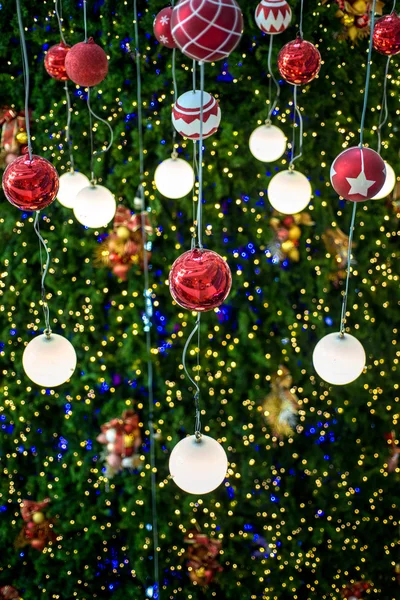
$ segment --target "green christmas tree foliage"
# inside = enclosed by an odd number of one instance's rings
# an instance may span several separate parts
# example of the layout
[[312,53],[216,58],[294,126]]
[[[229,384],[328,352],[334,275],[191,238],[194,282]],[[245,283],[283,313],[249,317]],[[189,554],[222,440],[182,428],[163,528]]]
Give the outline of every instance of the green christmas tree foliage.
[[[256,3],[241,1],[246,26],[241,44],[227,61],[206,66],[206,89],[219,100],[223,116],[219,132],[204,142],[204,244],[227,258],[233,274],[232,292],[220,310],[202,317],[199,372],[195,343],[188,354],[189,372],[200,377],[203,431],[222,442],[230,461],[227,480],[215,492],[200,498],[182,493],[169,477],[168,459],[173,446],[194,428],[193,390],[180,362],[183,347],[196,318],[172,302],[167,283],[170,265],[191,244],[192,198],[171,201],[159,195],[154,186],[154,169],[172,151],[171,105],[173,98],[170,51],[155,43],[151,24],[163,1],[139,2],[146,198],[155,230],[150,276],[153,310],[151,358],[154,371],[154,412],[161,599],[339,599],[347,582],[363,580],[372,583],[367,597],[384,600],[400,598],[397,580],[399,475],[386,469],[390,449],[384,435],[398,431],[398,276],[396,272],[397,214],[390,201],[368,201],[358,207],[352,280],[346,326],[366,347],[366,372],[349,386],[333,387],[321,381],[312,368],[312,349],[320,337],[339,328],[342,281],[335,285],[330,278],[333,263],[321,237],[328,228],[349,229],[351,204],[340,201],[328,182],[331,162],[342,149],[358,143],[366,64],[366,41],[340,41],[336,4],[305,3],[304,37],[319,46],[323,61],[318,79],[297,91],[304,124],[304,149],[296,167],[311,179],[314,196],[308,209],[313,225],[301,225],[300,261],[275,261],[270,251],[272,209],[265,194],[271,177],[288,164],[288,156],[269,166],[255,160],[248,150],[249,133],[268,116],[267,38],[256,27],[253,16]],[[31,214],[19,211],[2,198],[1,224],[0,584],[16,586],[24,600],[114,598],[139,600],[152,595],[154,558],[149,443],[146,336],[144,330],[143,272],[134,265],[125,283],[93,262],[106,230],[86,230],[57,201],[40,214],[41,231],[51,250],[51,266],[46,282],[52,329],[74,343],[79,364],[70,382],[53,390],[42,389],[26,379],[21,362],[24,347],[44,326],[40,296],[40,257]],[[108,52],[109,75],[92,93],[93,110],[113,124],[115,141],[111,151],[95,160],[95,176],[131,211],[139,179],[136,70],[127,48],[133,48],[133,8],[130,2],[88,2],[89,33]],[[51,160],[61,175],[69,169],[65,138],[66,110],[63,84],[50,79],[42,66],[46,49],[59,40],[53,2],[22,3],[30,66],[33,151]],[[98,436],[101,425],[128,409],[138,411],[142,425],[141,469],[123,472],[106,481]],[[1,105],[23,110],[24,92],[19,36],[14,1],[1,5]],[[298,424],[290,437],[276,438],[264,415],[263,402],[281,365],[290,370],[298,405]],[[185,534],[196,527],[223,544],[218,560],[223,569],[206,588],[191,583],[187,572]],[[40,500],[51,498],[49,509],[57,539],[41,553],[31,548],[16,549],[13,544],[22,526],[20,504],[23,499]],[[89,175],[90,142],[85,90],[72,85],[72,138],[76,168]],[[384,129],[382,155],[398,173],[399,61],[393,58],[388,82],[389,120]],[[364,141],[376,149],[385,59],[374,53]],[[83,40],[83,4],[63,1],[65,36],[70,45]],[[281,96],[274,122],[291,138],[292,88],[281,80]],[[180,94],[192,88],[192,61],[177,52],[177,77]],[[300,4],[292,2],[293,25],[274,40],[273,65],[280,47],[296,35]],[[94,121],[95,147],[108,143],[108,129]],[[180,157],[192,161],[192,142],[178,139]]]

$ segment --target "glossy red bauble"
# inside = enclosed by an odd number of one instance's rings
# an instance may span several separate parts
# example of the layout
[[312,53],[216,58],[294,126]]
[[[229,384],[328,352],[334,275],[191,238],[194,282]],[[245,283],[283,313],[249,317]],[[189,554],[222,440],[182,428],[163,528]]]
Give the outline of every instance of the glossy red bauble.
[[195,60],[203,62],[212,62],[226,58],[237,46],[241,38],[243,27],[243,17],[239,6],[235,0],[180,0],[173,10],[171,24],[172,34],[177,45],[185,55]]
[[28,155],[22,155],[16,159],[8,166],[4,172],[2,182],[3,190],[8,201],[21,210],[28,211],[33,211],[40,210],[50,205],[55,199],[57,195],[59,187],[59,178],[55,167],[48,161],[44,158],[33,154],[31,161]]
[[47,73],[53,78],[59,81],[67,81],[69,78],[66,72],[65,63],[66,56],[71,47],[60,41],[60,43],[53,46],[49,49],[45,57],[44,63]]
[[230,292],[232,279],[229,266],[221,256],[211,250],[201,249],[193,249],[181,255],[174,263],[171,269],[169,277],[170,292],[174,300],[181,306],[187,309],[199,312],[203,312],[215,309],[222,304]]
[[400,53],[400,19],[396,12],[394,12],[378,19],[375,24],[373,35],[373,43],[374,49],[378,51],[378,52],[387,56],[392,56]]
[[369,148],[352,147],[347,149],[337,156],[332,164],[330,174],[332,186],[339,195],[348,200],[355,202],[364,201],[373,198],[381,189],[385,183],[386,175],[386,168],[384,162],[378,153]]
[[294,41],[287,43],[280,51],[278,57],[278,68],[282,77],[289,83],[296,85],[302,85],[311,82],[319,72],[321,64],[321,56],[318,50],[313,44],[298,37]]
[[81,42],[73,46],[67,54],[65,61],[65,65],[68,76],[75,84],[86,87],[91,87],[99,84],[104,80],[108,72],[108,59],[103,49],[94,42],[93,38],[89,38],[88,42]]
[[159,12],[155,18],[153,25],[154,34],[159,43],[170,49],[176,48],[177,46],[172,36],[171,27],[172,7],[166,7]]
[[291,22],[292,14],[290,7],[286,0],[261,0],[261,1],[256,8],[255,15],[255,20],[258,27],[265,33],[272,35],[281,33],[287,29]]

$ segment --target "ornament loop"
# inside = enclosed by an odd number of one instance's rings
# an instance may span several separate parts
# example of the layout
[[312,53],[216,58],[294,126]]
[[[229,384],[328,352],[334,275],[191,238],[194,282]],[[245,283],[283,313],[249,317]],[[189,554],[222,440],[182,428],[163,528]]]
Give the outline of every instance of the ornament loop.
[[46,337],[46,339],[50,339],[51,337],[52,331],[50,327],[48,327],[44,330],[44,334]]
[[178,154],[175,149],[174,149],[172,153],[171,152],[171,157],[174,161],[175,160],[178,158]]

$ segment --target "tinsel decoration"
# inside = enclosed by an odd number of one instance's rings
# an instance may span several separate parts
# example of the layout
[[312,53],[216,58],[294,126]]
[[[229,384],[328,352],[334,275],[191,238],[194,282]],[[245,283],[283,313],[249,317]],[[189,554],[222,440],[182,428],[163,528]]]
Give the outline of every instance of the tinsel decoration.
[[275,437],[281,438],[293,435],[297,420],[298,404],[298,399],[292,387],[293,380],[289,370],[284,366],[280,366],[276,374],[271,380],[271,390],[264,400],[262,407],[263,413]]
[[398,466],[400,450],[399,442],[396,438],[395,432],[393,431],[385,435],[385,437],[390,449],[390,453],[386,461],[387,465],[387,470],[389,473],[395,471]]
[[[348,258],[349,244],[349,237],[340,228],[336,227],[337,228],[327,228],[322,236],[326,249],[332,258],[332,268],[329,277],[336,287],[339,285],[340,281],[346,279],[346,271]],[[355,264],[355,260],[353,258],[351,264]],[[353,241],[353,250],[356,246]]]
[[101,426],[102,433],[97,437],[97,441],[105,445],[105,451],[102,456],[106,463],[106,477],[111,478],[125,468],[130,469],[139,469],[142,465],[142,461],[138,453],[138,450],[142,444],[141,430],[142,424],[140,421],[139,415],[132,410],[125,410],[120,418],[115,418]]
[[187,565],[190,579],[193,583],[203,587],[209,585],[214,579],[217,573],[223,570],[217,559],[222,546],[221,542],[202,533],[197,531],[189,531],[184,540],[189,546],[186,554],[187,560]]
[[24,111],[18,112],[14,109],[4,105],[0,110],[1,143],[0,150],[0,168],[6,167],[21,154],[25,154],[28,150],[27,145],[26,120]]
[[[352,42],[368,37],[370,32],[370,21],[369,14],[372,3],[365,0],[335,0],[335,3],[339,6],[335,16],[340,19],[343,26],[343,31],[338,35],[339,39],[348,39]],[[376,15],[382,15],[384,4],[381,0],[377,0],[376,5]],[[322,4],[324,4],[329,0],[323,0]]]
[[14,587],[7,585],[0,588],[0,600],[22,600],[19,593]]
[[43,551],[47,544],[56,540],[56,536],[53,530],[53,521],[47,517],[44,513],[50,502],[50,498],[47,498],[43,501],[39,502],[28,500],[23,500],[20,505],[21,515],[24,521],[24,524],[15,542],[15,547],[20,548],[29,545],[33,548],[39,551]]
[[[100,245],[96,252],[95,263],[97,267],[106,266],[112,269],[113,273],[122,280],[126,281],[129,270],[134,266],[143,269],[144,254],[143,249],[142,218],[142,213],[132,214],[130,210],[122,205],[118,205],[114,219],[113,226],[113,230],[108,236]],[[149,214],[145,211],[143,218],[146,234],[146,240],[153,234],[153,229],[149,218]],[[151,257],[151,241],[147,242],[147,251],[148,261]]]
[[346,585],[342,592],[341,591],[342,598],[349,599],[358,599],[363,600],[365,597],[365,593],[370,589],[371,585],[370,583],[361,581]]
[[309,213],[305,212],[292,215],[283,215],[275,210],[269,223],[273,233],[273,237],[267,246],[274,258],[280,262],[287,259],[297,263],[300,259],[300,253],[298,248],[300,238],[302,234],[301,225],[305,225],[309,226],[314,224]]

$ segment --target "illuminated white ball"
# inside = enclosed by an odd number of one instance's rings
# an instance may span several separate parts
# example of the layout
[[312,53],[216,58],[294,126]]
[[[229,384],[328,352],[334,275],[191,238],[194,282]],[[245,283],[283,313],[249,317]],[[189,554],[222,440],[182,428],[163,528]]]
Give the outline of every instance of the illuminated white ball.
[[75,204],[77,194],[85,187],[87,187],[90,183],[89,179],[84,174],[74,171],[70,171],[60,176],[59,181],[59,189],[57,199],[60,203],[67,208],[73,208]]
[[74,348],[70,342],[62,336],[57,334],[51,333],[49,338],[44,334],[35,337],[25,348],[22,361],[24,370],[29,379],[39,386],[50,388],[56,387],[66,382],[72,375],[76,367],[77,359]]
[[386,169],[386,178],[383,186],[381,189],[372,199],[376,200],[386,198],[393,190],[396,183],[396,176],[394,171],[390,164],[385,161],[384,160]]
[[163,161],[156,169],[154,178],[157,189],[161,194],[170,199],[178,199],[184,197],[192,191],[195,181],[195,177],[193,169],[189,163],[179,158],[170,158]]
[[361,374],[364,368],[366,361],[366,357],[364,349],[361,343],[353,336],[349,334],[345,334],[342,338],[339,333],[335,332],[327,335],[318,342],[313,353],[313,361],[314,367],[320,377],[325,381],[331,384],[338,385],[345,385],[357,379]]
[[105,436],[107,440],[109,443],[113,443],[116,441],[117,433],[116,429],[114,428],[110,428],[105,432]]
[[114,196],[108,189],[100,185],[89,185],[81,190],[76,197],[76,201],[74,207],[74,214],[76,218],[81,224],[91,228],[98,228],[107,226],[114,216],[116,211],[116,204]]
[[312,189],[309,180],[301,173],[294,170],[285,170],[275,175],[270,181],[267,192],[269,201],[274,209],[284,214],[295,214],[300,212],[306,208],[310,201],[312,193]]
[[199,441],[192,435],[181,440],[174,448],[170,456],[169,465],[170,474],[176,485],[186,492],[198,495],[209,493],[218,487],[223,481],[226,475],[228,464],[227,456],[222,446],[215,440],[208,436],[202,435]]
[[284,153],[286,149],[287,140],[282,130],[274,125],[264,124],[253,131],[249,139],[249,147],[251,152],[255,158],[263,162],[273,162],[279,159]]

